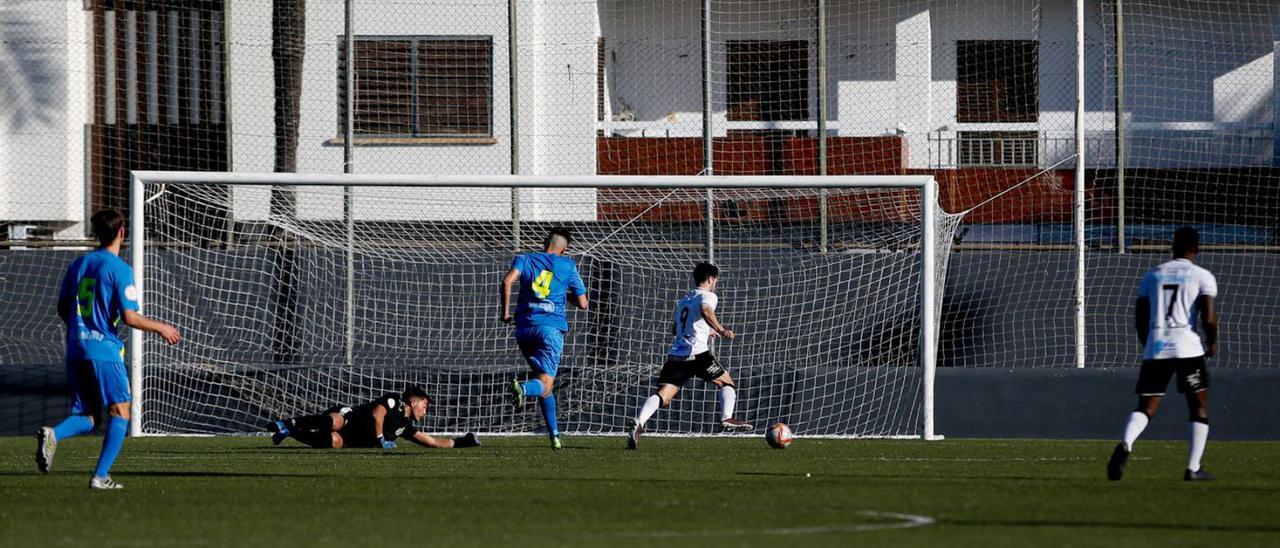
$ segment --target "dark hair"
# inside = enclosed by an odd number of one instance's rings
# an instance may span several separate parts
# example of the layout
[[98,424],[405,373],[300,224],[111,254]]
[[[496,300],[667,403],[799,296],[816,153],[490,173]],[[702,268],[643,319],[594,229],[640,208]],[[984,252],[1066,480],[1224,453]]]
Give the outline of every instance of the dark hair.
[[1173,237],[1172,247],[1172,251],[1174,255],[1182,256],[1190,252],[1198,252],[1200,240],[1198,232],[1194,227],[1181,227],[1176,230]]
[[101,245],[105,247],[111,244],[115,239],[124,223],[125,219],[124,215],[119,211],[115,209],[105,209],[97,212],[91,217],[91,225],[93,233]]
[[550,248],[552,242],[555,236],[560,236],[564,238],[567,244],[572,242],[571,234],[568,228],[558,226],[551,229],[544,240],[543,244],[545,249]]
[[423,388],[417,385],[409,385],[402,394],[402,401],[407,402],[414,398],[426,399],[430,403],[430,398]]
[[719,273],[719,270],[714,264],[703,262],[698,264],[694,267],[693,274],[694,282],[699,285],[705,282],[711,277],[717,277]]

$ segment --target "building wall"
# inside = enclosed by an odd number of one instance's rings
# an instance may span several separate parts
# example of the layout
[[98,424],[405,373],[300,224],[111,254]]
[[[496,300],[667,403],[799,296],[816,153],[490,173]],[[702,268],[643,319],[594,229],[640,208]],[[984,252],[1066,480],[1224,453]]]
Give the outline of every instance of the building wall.
[[[595,2],[567,2],[550,8],[537,4],[522,6],[519,15],[520,53],[520,174],[594,174]],[[397,3],[356,3],[355,35],[489,36],[492,40],[492,144],[436,144],[356,145],[354,152],[356,173],[505,175],[511,173],[510,67],[506,0],[425,5]],[[270,2],[236,4],[232,34],[232,97],[235,132],[234,167],[236,171],[272,171],[274,143]],[[343,3],[339,0],[307,2],[307,34],[297,171],[301,173],[340,173],[343,168],[343,149],[338,140],[338,44],[343,33]],[[412,190],[356,189],[354,209],[356,220],[461,219],[511,219],[510,192],[504,189],[466,189]],[[340,219],[343,211],[340,189],[300,191],[297,214],[303,219]],[[237,190],[235,211],[238,219],[261,219],[267,214],[267,190]],[[533,219],[546,214],[538,204],[522,207],[522,218]],[[580,190],[565,199],[591,204]],[[549,197],[540,195],[526,201],[547,203]]]
[[[828,63],[830,98],[829,125],[843,136],[868,136],[900,133],[908,137],[911,168],[948,167],[942,160],[924,153],[931,144],[926,135],[937,131],[944,140],[963,130],[1033,130],[1049,141],[1040,165],[1049,165],[1072,156],[1076,97],[1074,3],[1070,0],[935,1],[831,0],[828,4]],[[1130,7],[1126,15],[1128,52],[1125,56],[1130,167],[1213,167],[1272,164],[1275,127],[1274,60],[1276,5],[1183,2],[1173,13],[1151,4]],[[698,3],[661,0],[602,3],[602,29],[607,41],[610,112],[624,119],[603,124],[608,133],[619,136],[671,137],[698,136],[701,131],[700,13]],[[1039,40],[1039,122],[1024,124],[961,124],[956,119],[956,40]],[[810,2],[769,1],[742,11],[740,4],[713,2],[712,67],[713,123],[717,137],[727,129],[768,128],[760,124],[726,122],[724,44],[731,40],[811,40],[811,80],[816,80],[816,21]],[[1099,0],[1086,0],[1086,128],[1091,147],[1090,164],[1113,164],[1114,86],[1110,56],[1114,54],[1112,11]],[[811,89],[809,123],[795,128],[814,128],[817,117],[817,90]]]
[[58,3],[34,0],[14,0],[0,3],[0,101],[5,105],[0,110],[0,221],[27,221],[50,224],[73,235],[84,216],[84,125],[89,122],[91,104],[86,13],[79,2]]
[[[595,128],[617,136],[674,137],[701,135],[700,3],[683,0],[569,0],[520,3],[520,172],[526,174],[596,173]],[[910,168],[941,167],[928,135],[971,129],[1002,129],[1001,125],[964,126],[955,122],[955,39],[1040,39],[1040,121],[1030,127],[1054,142],[1041,161],[1046,165],[1069,157],[1074,119],[1074,14],[1071,0],[903,0],[829,0],[829,115],[832,134],[850,137],[904,134]],[[1175,168],[1272,165],[1276,159],[1276,30],[1280,2],[1235,4],[1199,0],[1171,6],[1126,3],[1129,166]],[[0,114],[0,220],[52,222],[68,230],[84,218],[85,125],[92,117],[90,15],[78,1],[14,0],[3,4],[0,93],[8,106]],[[511,171],[506,1],[502,0],[450,1],[428,5],[371,1],[357,2],[356,34],[445,34],[493,36],[493,145],[363,146],[356,149],[355,172],[507,174]],[[271,171],[273,143],[270,1],[235,0],[228,3],[233,170]],[[337,135],[337,42],[342,30],[342,1],[314,0],[308,3],[306,61],[298,171],[340,172],[343,150],[332,142]],[[806,40],[816,48],[812,3],[806,0],[714,1],[713,100],[715,133],[772,126],[726,120],[725,44],[732,40]],[[1088,0],[1086,7],[1087,126],[1094,166],[1112,163],[1113,89],[1106,57],[1111,49],[1110,3]],[[467,206],[393,210],[378,204],[393,198],[439,196],[399,193],[356,205],[357,218],[435,217],[501,219],[511,216],[506,190],[473,193]],[[521,215],[534,220],[556,209],[556,196],[577,205],[574,216],[589,215],[590,193],[529,193]],[[595,42],[598,35],[606,40],[607,109],[609,121],[595,123]],[[309,218],[337,218],[342,213],[336,192],[302,197],[299,214]],[[244,220],[266,216],[265,191],[236,193],[236,216]],[[810,110],[817,110],[817,92],[810,88]],[[810,62],[810,77],[816,79],[816,62]],[[812,128],[811,120],[789,128]]]

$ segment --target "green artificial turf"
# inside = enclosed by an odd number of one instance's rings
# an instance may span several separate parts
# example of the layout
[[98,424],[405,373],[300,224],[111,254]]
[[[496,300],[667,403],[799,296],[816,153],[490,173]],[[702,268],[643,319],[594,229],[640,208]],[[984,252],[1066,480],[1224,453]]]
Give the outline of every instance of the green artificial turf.
[[931,546],[1280,546],[1280,442],[1210,442],[1204,466],[1220,476],[1217,482],[1192,484],[1181,481],[1186,444],[1175,442],[1140,442],[1123,482],[1106,482],[1103,467],[1114,443],[1095,441],[983,440],[908,441],[799,439],[789,450],[770,450],[759,435],[745,438],[645,438],[640,451],[626,451],[623,437],[567,437],[564,452],[550,452],[544,439],[483,437],[483,447],[465,450],[425,450],[403,443],[397,450],[312,450],[290,442],[274,448],[266,438],[130,438],[112,476],[126,489],[103,493],[87,489],[101,438],[71,439],[61,444],[51,476],[35,471],[33,438],[0,438],[0,546],[512,546]]

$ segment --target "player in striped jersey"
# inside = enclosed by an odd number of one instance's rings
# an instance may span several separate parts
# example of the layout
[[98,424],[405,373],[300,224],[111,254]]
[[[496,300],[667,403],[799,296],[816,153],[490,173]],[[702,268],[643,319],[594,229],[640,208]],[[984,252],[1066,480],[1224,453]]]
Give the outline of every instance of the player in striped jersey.
[[[1185,394],[1189,412],[1189,457],[1184,476],[1185,481],[1210,481],[1215,477],[1200,466],[1208,435],[1207,398],[1210,384],[1206,358],[1214,356],[1218,348],[1218,328],[1214,300],[1219,292],[1214,274],[1192,262],[1199,252],[1199,236],[1195,228],[1183,227],[1175,232],[1172,245],[1173,260],[1161,264],[1146,273],[1140,284],[1135,312],[1135,327],[1140,341],[1144,346],[1143,359],[1135,392],[1139,395],[1138,408],[1129,414],[1122,440],[1114,450],[1107,467],[1108,478],[1113,481],[1121,479],[1134,443],[1155,413],[1164,395],[1171,376],[1176,376],[1178,391]],[[1204,333],[1203,343],[1195,328],[1197,321],[1201,322]]]
[[628,449],[636,449],[645,424],[659,408],[668,406],[685,382],[695,376],[718,387],[721,406],[721,428],[726,431],[749,431],[753,428],[751,424],[733,417],[736,400],[736,387],[731,376],[710,351],[709,340],[712,336],[734,339],[735,333],[720,323],[715,313],[719,298],[715,292],[719,271],[717,267],[709,263],[700,263],[692,270],[696,288],[688,292],[678,301],[673,316],[673,341],[666,361],[658,377],[658,390],[645,401],[637,417],[633,420],[628,433]]

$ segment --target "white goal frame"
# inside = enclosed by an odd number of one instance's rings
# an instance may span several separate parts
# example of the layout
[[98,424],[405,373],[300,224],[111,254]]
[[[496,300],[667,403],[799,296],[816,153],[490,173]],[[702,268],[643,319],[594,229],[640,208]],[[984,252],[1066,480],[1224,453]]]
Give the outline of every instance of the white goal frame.
[[[146,221],[144,213],[146,184],[186,185],[232,185],[255,186],[296,185],[339,187],[377,186],[386,187],[573,188],[639,188],[742,189],[917,189],[921,194],[920,239],[920,307],[921,417],[921,439],[938,441],[934,425],[934,389],[936,369],[937,327],[936,279],[936,214],[938,203],[937,183],[932,176],[612,176],[590,175],[384,175],[199,172],[167,171],[132,171],[130,177],[130,260],[139,296],[140,311],[145,311],[145,245]],[[145,360],[142,330],[132,329],[129,336],[130,380],[133,397],[130,436],[143,436],[142,420],[145,410],[143,371]]]

